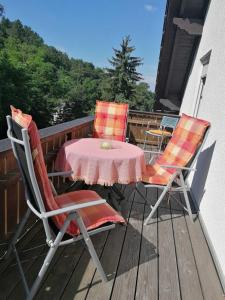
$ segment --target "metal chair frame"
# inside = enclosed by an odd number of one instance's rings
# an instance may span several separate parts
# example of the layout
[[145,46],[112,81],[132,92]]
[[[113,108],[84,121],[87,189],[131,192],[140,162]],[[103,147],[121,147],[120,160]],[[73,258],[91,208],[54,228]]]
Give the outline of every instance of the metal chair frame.
[[[209,126],[205,133],[201,144],[195,153],[192,159],[188,165],[184,167],[182,167],[171,165],[160,165],[164,168],[169,168],[176,169],[176,171],[171,177],[167,185],[148,184],[143,184],[147,188],[158,188],[163,190],[160,196],[154,206],[151,206],[151,211],[150,213],[144,222],[144,225],[147,225],[150,221],[167,192],[170,196],[174,192],[183,192],[185,201],[186,207],[182,205],[185,211],[187,211],[192,222],[193,222],[193,217],[189,199],[188,194],[190,187],[188,182],[188,178],[191,172],[195,172],[197,170],[194,166],[199,156],[207,138],[210,128]],[[149,153],[154,156],[162,154],[161,152],[151,151],[144,151],[145,153]],[[177,185],[173,185],[174,182]]]
[[162,146],[164,138],[168,137],[168,135],[164,135],[163,132],[166,128],[168,128],[172,129],[172,131],[170,137],[171,137],[174,130],[176,126],[179,119],[179,117],[176,118],[176,117],[163,116],[163,117],[160,124],[159,130],[163,131],[162,132],[162,134],[160,134],[152,133],[149,129],[150,122],[149,121],[147,125],[147,129],[145,132],[144,148],[145,150],[147,139],[147,135],[150,135],[158,138],[158,150],[161,151]]
[[[103,204],[107,200],[101,199],[80,204],[69,205],[66,207],[50,211],[46,211],[34,171],[31,149],[30,148],[28,130],[26,129],[22,129],[22,140],[14,137],[12,130],[12,120],[11,116],[7,116],[8,129],[7,133],[8,137],[11,141],[14,154],[17,160],[18,164],[25,186],[25,195],[28,209],[25,215],[21,221],[13,238],[9,246],[7,253],[5,257],[9,257],[12,251],[14,252],[22,279],[26,294],[26,299],[33,299],[48,268],[55,253],[59,246],[65,245],[84,239],[84,241],[96,267],[100,274],[103,281],[107,281],[106,275],[102,267],[93,245],[90,236],[114,228],[115,224],[106,225],[93,230],[87,231],[79,211],[82,208]],[[31,211],[40,219],[42,220],[46,237],[46,242],[49,247],[48,252],[37,276],[31,288],[29,288],[22,266],[16,247],[16,243],[23,230],[24,227],[31,213]],[[36,207],[34,207],[27,191],[27,184],[23,172],[21,163],[17,151],[16,144],[21,145],[24,149],[26,158],[26,162],[28,169],[30,178],[35,196]],[[56,235],[54,234],[47,219],[63,213],[69,213],[62,227]],[[66,240],[62,240],[71,221],[72,220],[76,220],[78,226],[81,234]],[[48,174],[49,177],[58,176],[69,176],[72,172],[58,172]]]

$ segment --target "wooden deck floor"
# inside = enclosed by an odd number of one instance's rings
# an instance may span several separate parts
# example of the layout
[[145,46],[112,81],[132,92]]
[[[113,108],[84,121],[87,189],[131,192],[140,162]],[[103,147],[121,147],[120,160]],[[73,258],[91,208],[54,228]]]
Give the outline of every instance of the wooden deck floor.
[[[158,190],[146,190],[140,185],[139,189],[141,193],[136,192],[131,186],[120,187],[126,198],[122,203],[122,214],[128,218],[128,226],[118,226],[113,231],[100,233],[92,239],[105,271],[109,279],[108,283],[101,282],[100,278],[82,241],[72,245],[61,247],[56,254],[35,299],[58,299],[69,300],[74,299],[103,300],[112,299],[123,300],[127,299],[152,300],[158,299],[173,300],[179,299],[194,300],[206,299],[213,300],[224,299],[220,283],[203,234],[198,219],[192,224],[182,209],[174,201],[169,203],[165,200],[158,210],[157,214],[151,224],[143,227],[143,220],[148,215],[150,208],[149,204],[156,202]],[[23,265],[29,282],[32,282],[42,262],[47,249],[44,243],[44,235],[38,222],[20,243],[20,252],[23,259]],[[14,261],[4,270],[4,263],[0,264],[2,268],[0,284],[0,299],[24,299],[24,291]],[[141,194],[147,198],[147,203]]]

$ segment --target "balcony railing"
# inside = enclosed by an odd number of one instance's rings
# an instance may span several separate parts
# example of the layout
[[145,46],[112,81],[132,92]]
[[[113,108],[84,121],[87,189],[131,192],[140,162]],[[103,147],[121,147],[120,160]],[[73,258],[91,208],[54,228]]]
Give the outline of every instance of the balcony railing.
[[[20,221],[26,210],[26,203],[24,200],[24,190],[23,185],[20,179],[19,173],[15,159],[11,149],[11,145],[8,139],[0,140],[0,192],[1,196],[0,207],[0,239],[4,240],[8,238],[10,234],[14,231],[15,227]],[[40,130],[42,146],[48,172],[54,171],[54,162],[58,151],[60,147],[65,141],[77,138],[82,138],[87,137],[92,130],[94,117],[93,116],[90,116],[46,128]],[[128,133],[131,143],[140,144],[144,142],[144,133],[149,123],[150,128],[157,128],[161,121],[163,114],[137,111],[130,111],[128,121]],[[63,179],[55,177],[54,180],[54,185],[59,187]],[[154,145],[158,142],[153,139],[147,141],[150,145]]]

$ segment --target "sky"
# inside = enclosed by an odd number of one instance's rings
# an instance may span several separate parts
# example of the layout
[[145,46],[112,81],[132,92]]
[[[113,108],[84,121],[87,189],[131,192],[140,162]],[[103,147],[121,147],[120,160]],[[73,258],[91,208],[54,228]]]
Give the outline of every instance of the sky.
[[150,85],[150,89],[154,91],[158,63],[162,31],[166,0],[61,0],[0,0],[5,9],[5,16],[11,20],[19,19],[25,25],[29,26],[43,38],[45,43],[65,52],[71,57],[78,58],[92,63],[98,67],[109,67],[108,59],[112,57],[114,53],[112,48],[120,49],[121,40],[129,34],[132,40],[130,44],[136,48],[134,55],[143,58],[143,65],[138,70],[143,76],[144,80]]

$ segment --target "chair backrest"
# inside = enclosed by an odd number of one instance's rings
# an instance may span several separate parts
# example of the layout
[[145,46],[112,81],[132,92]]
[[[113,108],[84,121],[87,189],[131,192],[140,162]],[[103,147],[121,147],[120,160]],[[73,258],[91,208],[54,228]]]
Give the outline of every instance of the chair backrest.
[[116,140],[121,141],[125,141],[126,139],[127,119],[129,106],[125,103],[120,103],[101,101],[96,101],[95,117],[93,133],[93,137],[98,138],[104,138]]
[[[26,195],[32,206],[37,209],[40,213],[52,210],[58,209],[59,207],[54,199],[50,183],[48,177],[43,155],[39,133],[35,123],[30,115],[24,114],[19,110],[11,106],[12,116],[7,116],[8,130],[8,136],[11,141],[13,150],[18,163],[19,168],[25,187]],[[50,231],[48,222],[45,220],[43,221],[47,237],[50,238]],[[56,216],[55,219],[62,218],[62,216]]]
[[[162,165],[172,165],[184,167],[190,167],[194,162],[199,154],[207,135],[208,131],[210,127],[210,123],[207,121],[189,116],[183,114],[180,119],[175,129],[172,137],[168,143],[163,153],[156,161],[157,164]],[[168,169],[169,172],[173,172],[176,170]],[[185,176],[187,176],[187,172],[184,172]]]
[[177,124],[179,120],[179,119],[180,118],[176,117],[163,116],[162,120],[160,124],[160,127],[161,129],[170,128],[173,130],[175,129]]
[[[187,164],[186,167],[191,168],[193,167],[199,156],[205,143],[210,130],[210,126],[209,125],[206,129],[206,130],[203,136],[202,141],[197,148],[194,155],[192,157]],[[183,174],[184,179],[187,179],[188,175],[189,177],[190,172],[189,170],[185,170],[182,172]]]
[[15,158],[16,157],[21,176],[24,184],[26,197],[39,212],[41,211],[38,202],[38,198],[37,193],[35,193],[31,179],[30,173],[29,171],[28,162],[25,151],[25,142],[22,133],[23,128],[12,119],[11,116],[7,116],[8,130],[8,136],[11,141],[14,154]]

